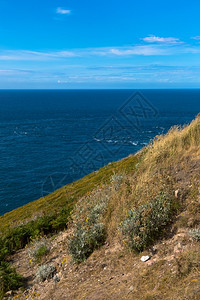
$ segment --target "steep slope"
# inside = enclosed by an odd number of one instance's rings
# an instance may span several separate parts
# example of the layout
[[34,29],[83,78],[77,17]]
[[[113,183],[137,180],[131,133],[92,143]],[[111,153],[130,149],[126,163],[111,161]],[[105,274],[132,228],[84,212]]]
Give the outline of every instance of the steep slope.
[[[42,231],[38,236],[33,236],[34,240],[25,249],[19,250],[10,256],[5,256],[26,280],[25,290],[17,292],[10,297],[21,299],[146,299],[200,299],[200,293],[200,121],[198,115],[191,124],[183,128],[177,127],[172,128],[166,135],[156,137],[151,143],[138,154],[107,166],[77,182],[55,192],[54,194],[30,204],[30,207],[39,207],[38,211],[41,213],[46,201],[50,199],[49,212],[57,206],[62,207],[63,203],[59,196],[62,190],[73,198],[73,204],[70,208],[70,216],[66,216],[67,228],[61,232],[50,230],[56,235],[41,237]],[[24,221],[24,226],[33,218],[28,205],[10,213],[0,218],[0,228],[5,229],[3,222],[11,225],[11,236],[16,225]],[[13,223],[13,217],[17,214],[18,220]],[[141,261],[141,256],[146,256],[146,261]],[[27,212],[23,218],[22,210]],[[52,267],[50,272],[46,265]],[[20,249],[15,246],[12,250]]]

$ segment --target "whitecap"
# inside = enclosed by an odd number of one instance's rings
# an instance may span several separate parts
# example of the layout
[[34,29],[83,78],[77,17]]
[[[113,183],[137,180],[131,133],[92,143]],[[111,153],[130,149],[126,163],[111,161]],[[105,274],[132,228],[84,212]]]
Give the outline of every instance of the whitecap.
[[129,141],[131,142],[129,143],[135,146],[139,145],[138,144],[138,142]]

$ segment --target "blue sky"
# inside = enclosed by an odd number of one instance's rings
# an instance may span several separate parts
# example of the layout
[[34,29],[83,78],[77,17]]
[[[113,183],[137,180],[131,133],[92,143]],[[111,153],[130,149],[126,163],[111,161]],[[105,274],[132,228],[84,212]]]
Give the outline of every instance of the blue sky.
[[200,88],[200,1],[174,0],[163,1],[151,0],[142,0],[138,1],[130,0],[104,0],[98,1],[84,0],[39,0],[0,0],[0,88],[59,88],[63,89],[78,88]]

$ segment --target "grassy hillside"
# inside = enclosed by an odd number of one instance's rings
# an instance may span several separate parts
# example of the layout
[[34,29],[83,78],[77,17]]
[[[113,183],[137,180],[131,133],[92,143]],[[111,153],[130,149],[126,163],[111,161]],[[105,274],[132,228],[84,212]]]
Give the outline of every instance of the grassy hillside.
[[[175,126],[165,135],[158,136],[141,152],[114,163],[109,164],[98,171],[90,174],[79,180],[60,189],[49,195],[6,214],[0,218],[0,243],[1,247],[0,256],[0,263],[10,259],[17,270],[34,288],[25,287],[25,292],[19,290],[15,296],[21,299],[143,299],[200,299],[200,293],[200,187],[200,117],[198,116],[191,124],[183,127]],[[140,260],[142,255],[150,256],[145,263]],[[5,283],[0,289],[5,292],[8,288]],[[26,249],[15,252],[26,245]],[[13,284],[10,289],[17,287]]]

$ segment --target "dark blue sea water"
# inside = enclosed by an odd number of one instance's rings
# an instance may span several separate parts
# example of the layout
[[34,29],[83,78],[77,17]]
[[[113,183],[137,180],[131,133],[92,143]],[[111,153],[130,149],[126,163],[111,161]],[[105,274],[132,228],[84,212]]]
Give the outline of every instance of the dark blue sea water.
[[144,90],[139,92],[132,90],[8,90],[0,90],[0,214],[3,214],[17,207],[39,198],[54,190],[95,170],[108,163],[122,158],[137,151],[145,145],[157,134],[165,133],[171,126],[190,122],[200,111],[200,90]]

